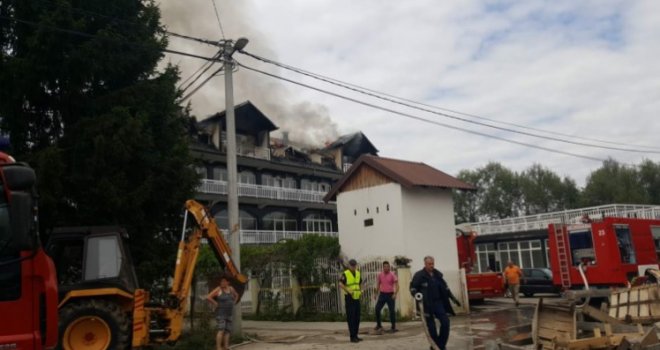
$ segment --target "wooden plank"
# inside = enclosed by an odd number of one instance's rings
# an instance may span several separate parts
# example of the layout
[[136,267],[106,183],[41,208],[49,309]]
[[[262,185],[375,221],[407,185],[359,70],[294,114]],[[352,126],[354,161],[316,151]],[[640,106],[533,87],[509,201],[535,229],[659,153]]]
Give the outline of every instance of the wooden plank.
[[642,338],[640,342],[642,346],[654,345],[655,344],[660,343],[660,340],[659,340],[657,335],[658,329],[654,326],[645,333]]
[[[610,326],[614,334],[623,333],[633,333],[637,332],[643,335],[644,331],[643,326],[641,333],[639,327],[642,325],[614,324]],[[600,322],[577,322],[576,327],[578,330],[587,331],[592,331],[597,327],[601,332],[605,332],[605,324]]]
[[599,310],[591,306],[587,305],[585,305],[581,310],[583,314],[587,315],[598,321],[604,322],[612,324],[621,324],[622,322],[616,318],[610,317],[610,315]]

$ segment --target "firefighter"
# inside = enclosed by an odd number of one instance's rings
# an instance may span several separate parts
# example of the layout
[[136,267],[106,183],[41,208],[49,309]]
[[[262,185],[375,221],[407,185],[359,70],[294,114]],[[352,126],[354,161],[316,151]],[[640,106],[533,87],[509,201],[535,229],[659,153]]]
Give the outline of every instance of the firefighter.
[[357,262],[353,259],[349,259],[349,268],[344,271],[340,278],[339,284],[341,289],[345,291],[345,306],[347,322],[350,336],[350,342],[356,343],[362,340],[358,335],[360,319],[360,307],[361,287],[362,279],[361,281],[360,271],[357,270]]
[[[454,296],[449,288],[440,271],[434,268],[434,259],[431,255],[424,258],[424,267],[421,271],[416,272],[410,284],[410,292],[414,296],[418,293],[422,293],[423,297],[423,301],[425,322],[430,336],[441,350],[446,350],[446,345],[448,341],[450,329],[450,323],[448,315],[455,315],[454,311],[449,301],[451,299],[458,307],[460,304]],[[438,335],[435,323],[435,317],[440,321],[440,331]]]

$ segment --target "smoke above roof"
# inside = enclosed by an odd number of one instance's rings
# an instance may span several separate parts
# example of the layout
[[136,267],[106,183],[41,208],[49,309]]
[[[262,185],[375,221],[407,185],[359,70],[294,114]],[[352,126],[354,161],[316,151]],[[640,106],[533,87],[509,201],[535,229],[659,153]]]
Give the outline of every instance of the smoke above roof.
[[[337,124],[332,121],[327,106],[311,101],[303,101],[299,99],[281,83],[268,77],[244,70],[234,73],[234,101],[250,100],[260,109],[283,131],[289,131],[289,137],[291,141],[315,147],[322,147],[325,142],[334,140],[339,136]],[[170,1],[158,0],[163,24],[168,31],[211,40],[221,40],[222,36],[212,1]],[[225,38],[235,40],[243,36],[250,40],[245,50],[276,60],[277,58],[263,35],[250,26],[249,12],[259,11],[243,1],[215,0],[220,17]],[[190,98],[192,111],[200,120],[225,109],[224,84],[224,77],[220,75],[211,80]],[[170,36],[168,48],[210,57],[217,52],[217,48]],[[168,54],[162,63],[162,68],[169,63],[179,66],[182,81],[195,73],[205,62],[197,59]],[[269,65],[250,61],[248,65],[280,75],[281,69]],[[199,82],[221,66],[216,63]],[[236,54],[235,59],[248,63],[246,58]]]

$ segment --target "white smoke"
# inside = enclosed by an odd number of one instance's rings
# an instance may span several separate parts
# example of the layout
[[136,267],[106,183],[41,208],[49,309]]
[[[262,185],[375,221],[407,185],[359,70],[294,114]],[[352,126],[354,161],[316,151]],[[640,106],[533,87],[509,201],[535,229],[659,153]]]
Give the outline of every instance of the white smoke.
[[[288,131],[291,141],[317,147],[323,146],[324,142],[335,140],[338,135],[337,125],[333,122],[326,106],[310,101],[301,101],[288,91],[284,85],[266,76],[261,76],[251,72],[239,71],[234,77],[234,100],[236,105],[248,99],[277,125],[281,131]],[[163,23],[168,31],[211,40],[223,39],[215,12],[212,0],[158,0]],[[235,40],[241,37],[249,38],[249,43],[246,50],[277,61],[274,52],[268,47],[268,43],[264,36],[249,25],[251,20],[249,13],[257,11],[244,1],[215,0],[220,17],[225,38]],[[224,78],[220,75],[212,79],[192,96],[190,100],[193,114],[199,119],[203,119],[210,115],[225,109],[224,86]],[[218,48],[170,36],[170,49],[211,57],[217,52]],[[162,65],[169,63],[179,66],[182,80],[191,76],[205,62],[201,60],[168,53]],[[250,62],[250,66],[269,71],[279,75],[279,69],[269,65]],[[220,64],[215,64],[198,83],[205,79],[210,73],[220,68]]]

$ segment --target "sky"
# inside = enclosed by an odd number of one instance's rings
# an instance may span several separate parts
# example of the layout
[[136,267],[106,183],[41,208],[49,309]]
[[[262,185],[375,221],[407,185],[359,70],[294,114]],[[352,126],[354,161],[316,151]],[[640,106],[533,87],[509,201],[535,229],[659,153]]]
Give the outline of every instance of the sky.
[[[233,57],[241,64],[411,116],[455,127],[450,128],[409,118],[318,92],[241,68],[233,74],[235,103],[250,100],[294,140],[320,146],[342,134],[362,131],[380,151],[380,156],[423,162],[455,176],[461,169],[474,169],[496,161],[515,171],[522,171],[537,162],[561,176],[569,176],[582,187],[589,173],[602,165],[601,159],[612,158],[622,163],[634,165],[646,159],[660,162],[660,58],[660,1],[569,0],[525,1],[257,0],[214,0],[203,0],[159,0],[163,23],[169,31],[212,40],[248,38],[247,52],[337,80],[428,105],[468,114],[439,112],[482,123],[586,144],[638,150],[631,152],[564,143],[468,123],[369,97],[258,61],[237,52]],[[194,114],[200,119],[224,109],[224,76],[214,77],[189,99]],[[168,48],[211,57],[218,48],[170,36]],[[162,63],[179,65],[182,79],[190,77],[204,62],[200,60],[169,54]],[[595,159],[587,159],[507,142],[503,139]],[[455,128],[466,129],[479,134],[465,132]]]

